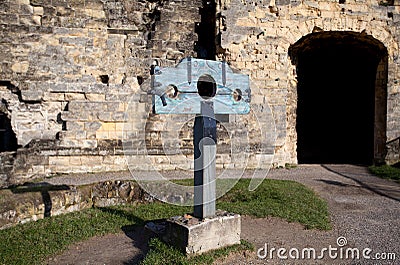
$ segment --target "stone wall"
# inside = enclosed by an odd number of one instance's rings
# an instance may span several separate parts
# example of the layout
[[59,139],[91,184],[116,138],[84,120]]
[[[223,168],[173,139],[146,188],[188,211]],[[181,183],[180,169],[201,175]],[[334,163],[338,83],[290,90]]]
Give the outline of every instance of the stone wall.
[[[154,57],[164,59],[163,64],[173,64],[192,52],[194,44],[193,29],[196,16],[190,16],[190,23],[171,15],[172,11],[180,12],[197,8],[187,6],[186,2],[168,3],[170,10],[159,11],[164,2],[100,1],[28,1],[7,1],[2,4],[2,42],[1,94],[12,117],[12,125],[20,145],[25,146],[33,139],[61,139],[61,146],[91,148],[96,147],[96,139],[116,139],[121,137],[122,125],[128,101],[132,95],[138,96],[134,100],[140,101],[140,92],[139,84],[148,74],[149,65]],[[170,34],[171,28],[179,29],[179,34]],[[138,112],[146,112],[143,106]],[[126,134],[130,131],[125,128]]]
[[[159,169],[192,168],[191,120],[189,116],[153,115],[151,98],[148,94],[149,68],[155,58],[162,67],[175,65],[184,57],[197,55],[197,33],[202,21],[201,11],[206,1],[166,0],[130,1],[126,0],[5,0],[0,3],[0,110],[9,117],[20,148],[13,153],[1,155],[1,160],[8,161],[0,172],[1,186],[23,182],[38,175],[75,172],[93,172],[127,170],[124,143],[129,146],[129,165],[136,169],[148,169],[154,165]],[[220,122],[217,165],[222,168],[243,167],[243,163],[232,158],[231,139],[242,139],[243,134],[248,138],[247,161],[249,167],[268,167],[271,162],[276,166],[297,162],[296,145],[297,141],[296,122],[297,92],[296,66],[289,54],[289,48],[303,37],[315,32],[354,32],[370,36],[387,48],[387,67],[381,65],[383,81],[387,71],[387,119],[379,122],[388,128],[383,131],[384,143],[400,136],[400,79],[398,47],[400,8],[397,1],[347,0],[342,4],[333,0],[318,1],[280,0],[273,1],[224,0],[217,3],[216,17],[217,36],[207,36],[215,39],[217,60],[225,59],[233,68],[250,75],[252,82],[252,117],[223,117]],[[380,152],[385,153],[385,147]]]
[[[5,0],[0,5],[0,56],[1,60],[0,87],[0,95],[4,111],[11,119],[11,125],[20,147],[15,154],[14,168],[11,173],[8,167],[2,173],[3,184],[18,183],[38,174],[81,172],[115,171],[127,169],[123,156],[121,138],[137,139],[142,128],[138,128],[146,120],[151,108],[151,97],[147,96],[147,91],[141,91],[140,84],[149,76],[149,68],[154,58],[158,58],[161,65],[175,65],[182,58],[195,55],[194,50],[196,38],[194,31],[196,21],[201,21],[198,12],[201,2],[197,1],[130,1],[124,0],[94,1],[55,1],[25,0],[13,1]],[[129,101],[136,112],[136,123],[127,123],[126,112]],[[135,144],[141,146],[144,141],[138,140]],[[182,18],[183,13],[192,14]]]
[[[277,132],[275,161],[290,163],[297,163],[296,147],[297,137],[296,129],[297,85],[295,60],[289,56],[289,48],[304,37],[316,32],[325,32],[330,35],[334,32],[351,32],[362,33],[380,42],[387,50],[387,65],[379,66],[377,76],[377,87],[384,87],[385,91],[383,102],[377,99],[382,96],[375,92],[376,101],[382,109],[384,120],[380,121],[382,130],[375,131],[376,137],[382,137],[384,144],[400,136],[400,90],[399,79],[400,75],[399,44],[400,3],[396,1],[383,1],[353,0],[339,1],[262,0],[258,1],[248,0],[223,0],[219,7],[221,14],[221,45],[224,50],[226,58],[231,64],[249,75],[257,87],[253,92],[253,102],[268,102],[273,110]],[[384,156],[385,151],[379,150],[375,147],[375,155],[379,153]]]
[[129,181],[108,181],[82,186],[52,185],[45,183],[39,183],[26,185],[11,189],[4,189],[0,191],[0,230],[14,225],[58,215],[95,207],[106,207],[115,205],[132,204],[141,203],[154,200],[150,196],[146,195],[136,182]]

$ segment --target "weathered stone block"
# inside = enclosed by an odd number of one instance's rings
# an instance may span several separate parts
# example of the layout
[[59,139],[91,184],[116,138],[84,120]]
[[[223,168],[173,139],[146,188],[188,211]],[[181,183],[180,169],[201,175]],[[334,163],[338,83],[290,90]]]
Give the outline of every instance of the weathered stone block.
[[21,93],[22,100],[27,101],[41,101],[43,98],[43,91],[39,90],[22,90]]
[[69,101],[78,100],[85,100],[85,94],[83,93],[65,93],[65,100]]
[[218,212],[216,217],[212,218],[207,218],[201,221],[195,218],[191,218],[182,222],[182,218],[172,218],[167,221],[166,232],[162,235],[162,239],[168,243],[176,247],[186,254],[189,255],[197,255],[211,250],[220,248],[231,245],[240,244],[241,224],[240,215],[223,212]]
[[85,122],[84,127],[85,130],[88,131],[96,131],[101,128],[102,124],[99,122]]
[[33,9],[33,14],[41,16],[45,15],[44,14],[44,8],[41,6],[34,6]]
[[17,62],[13,64],[11,69],[13,69],[11,70],[17,73],[26,73],[28,70],[29,66],[29,62]]
[[104,94],[98,94],[90,93],[86,93],[85,96],[89,101],[105,101],[105,99],[106,95]]
[[30,5],[30,0],[16,0],[15,3],[21,5]]

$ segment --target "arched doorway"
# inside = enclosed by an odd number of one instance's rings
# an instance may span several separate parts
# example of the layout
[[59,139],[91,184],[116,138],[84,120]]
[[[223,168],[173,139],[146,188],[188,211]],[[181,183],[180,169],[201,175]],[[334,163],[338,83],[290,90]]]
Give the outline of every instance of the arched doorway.
[[307,35],[291,46],[289,52],[292,62],[296,67],[298,85],[297,86],[297,116],[296,120],[297,142],[297,154],[299,163],[342,163],[371,164],[375,160],[383,160],[386,138],[387,50],[383,44],[367,34],[351,32],[338,32],[320,32]]

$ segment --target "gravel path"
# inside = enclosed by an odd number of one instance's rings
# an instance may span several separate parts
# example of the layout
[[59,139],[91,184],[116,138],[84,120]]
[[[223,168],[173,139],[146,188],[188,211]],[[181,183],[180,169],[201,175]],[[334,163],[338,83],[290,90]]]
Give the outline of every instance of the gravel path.
[[[316,191],[319,195],[327,201],[333,226],[332,230],[328,232],[302,229],[295,224],[285,224],[281,221],[276,224],[267,219],[263,221],[245,218],[242,230],[243,238],[255,244],[257,249],[263,247],[266,243],[271,247],[283,247],[287,249],[294,247],[301,249],[311,247],[319,251],[324,247],[337,247],[337,237],[346,237],[347,245],[342,249],[357,248],[361,251],[365,248],[373,249],[372,253],[395,253],[398,260],[386,261],[376,261],[361,259],[357,260],[335,258],[337,259],[326,258],[322,261],[306,260],[299,261],[293,260],[259,260],[253,252],[245,257],[236,255],[218,264],[350,264],[400,264],[400,185],[391,181],[385,180],[372,176],[365,167],[361,167],[350,165],[311,165],[289,170],[272,170],[267,178],[292,180],[302,183]],[[261,230],[264,236],[258,236]]]
[[[322,248],[334,247],[338,248],[337,237],[345,237],[348,243],[341,249],[358,248],[362,257],[362,250],[366,248],[372,249],[371,256],[377,253],[395,253],[398,260],[384,261],[358,259],[352,260],[339,257],[335,259],[330,258],[326,251],[323,260],[304,259],[299,261],[294,259],[282,260],[277,259],[275,251],[274,259],[259,259],[255,252],[232,255],[226,259],[218,261],[217,264],[400,264],[400,185],[391,181],[380,179],[370,175],[366,168],[349,165],[305,165],[292,169],[277,169],[269,171],[268,178],[293,180],[302,183],[316,191],[328,204],[333,226],[332,231],[305,230],[302,225],[295,223],[289,223],[278,218],[268,218],[256,219],[244,216],[242,220],[242,238],[251,242],[256,246],[256,250],[265,246],[279,248],[296,248],[300,251],[304,248],[315,248],[318,256]],[[137,260],[146,250],[145,242],[148,236],[143,233],[134,232],[95,238],[75,245],[62,254],[49,260],[48,264],[135,264]],[[169,173],[171,178],[175,173]]]
[[[290,174],[286,176],[274,173],[270,175],[271,178],[284,179],[292,179],[312,188],[322,197],[327,200],[333,223],[338,235],[345,236],[349,242],[358,247],[368,247],[378,251],[393,251],[399,254],[399,263],[400,261],[400,185],[391,181],[380,179],[369,174],[367,168],[348,165],[327,165],[323,166],[314,166],[307,168],[300,168],[296,174]],[[383,182],[387,185],[388,192],[384,195]]]

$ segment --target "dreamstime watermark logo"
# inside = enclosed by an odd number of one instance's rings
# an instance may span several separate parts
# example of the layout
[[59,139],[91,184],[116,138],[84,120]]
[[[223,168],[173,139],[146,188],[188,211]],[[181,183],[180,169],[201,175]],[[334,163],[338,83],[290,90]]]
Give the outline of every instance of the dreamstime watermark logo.
[[363,259],[370,260],[391,261],[395,261],[397,257],[395,252],[375,252],[369,247],[361,249],[357,248],[347,247],[348,243],[346,237],[341,236],[336,239],[336,246],[328,245],[330,246],[317,249],[309,247],[300,249],[298,248],[280,248],[270,247],[265,243],[264,247],[257,249],[257,257],[260,259],[271,259],[277,258],[283,260],[291,259],[298,260],[320,260],[326,258],[337,260],[335,259],[346,260],[358,260]]
[[[193,196],[194,186],[181,185],[170,180],[174,177],[185,178],[193,178],[194,172],[194,159],[189,148],[184,146],[184,141],[188,141],[188,131],[193,130],[195,115],[185,115],[176,114],[176,108],[181,108],[197,102],[181,100],[180,105],[171,106],[171,114],[155,114],[150,113],[146,116],[141,116],[145,107],[150,111],[151,103],[142,104],[134,95],[128,104],[126,113],[127,125],[124,129],[127,137],[122,140],[125,159],[132,176],[145,191],[158,200],[173,204],[190,206],[194,204]],[[224,132],[225,136],[223,150],[221,154],[218,146],[216,151],[217,173],[216,199],[224,195],[244,176],[250,179],[249,190],[255,190],[266,177],[273,161],[276,136],[274,120],[271,109],[265,99],[263,103],[252,103],[249,113],[245,115],[229,114],[229,122],[221,119],[217,114],[215,118],[220,127],[219,132]],[[255,85],[251,83],[251,89],[256,93]],[[217,83],[217,91],[223,85]],[[219,105],[225,103],[219,101]]]

